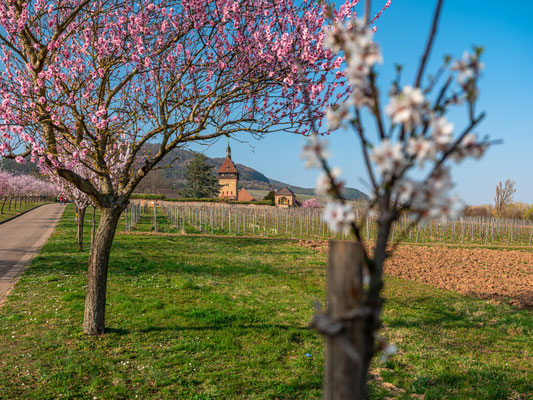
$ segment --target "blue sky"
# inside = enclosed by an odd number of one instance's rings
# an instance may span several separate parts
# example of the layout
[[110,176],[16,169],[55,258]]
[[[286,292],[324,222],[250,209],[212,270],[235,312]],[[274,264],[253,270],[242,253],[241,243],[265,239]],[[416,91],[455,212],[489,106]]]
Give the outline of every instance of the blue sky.
[[[493,139],[503,139],[503,144],[492,147],[481,161],[467,161],[453,168],[453,178],[457,184],[455,190],[468,204],[491,203],[497,183],[508,178],[516,181],[515,201],[533,203],[533,177],[530,170],[533,165],[533,38],[533,1],[446,0],[428,70],[435,70],[440,63],[444,54],[450,54],[457,58],[461,57],[464,50],[470,50],[473,44],[485,46],[483,61],[486,66],[480,84],[479,110],[487,111],[487,117],[477,131],[481,136],[488,135]],[[392,79],[394,62],[405,65],[403,84],[412,84],[419,58],[425,43],[435,2],[428,0],[394,0],[378,21],[375,39],[382,48],[385,63],[379,68],[381,89],[386,91]],[[271,178],[301,186],[313,187],[318,171],[306,170],[299,156],[304,140],[301,136],[280,133],[269,135],[259,141],[242,135],[243,143],[231,139],[233,161],[255,168]],[[331,163],[341,167],[347,185],[366,191],[366,176],[356,138],[353,132],[340,130],[331,134],[329,138],[332,155]],[[224,138],[206,149],[205,154],[212,157],[224,156],[227,142]],[[450,118],[458,131],[464,126],[464,116],[454,114]],[[375,11],[387,0],[373,0]],[[363,13],[362,1],[359,12]]]

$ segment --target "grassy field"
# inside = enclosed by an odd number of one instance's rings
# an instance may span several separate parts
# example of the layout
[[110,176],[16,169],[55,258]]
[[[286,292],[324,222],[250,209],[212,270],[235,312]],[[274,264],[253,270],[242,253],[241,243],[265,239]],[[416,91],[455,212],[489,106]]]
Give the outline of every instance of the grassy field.
[[[300,247],[294,241],[242,238],[129,235],[119,233],[114,244],[109,274],[107,316],[108,332],[102,337],[86,338],[81,331],[88,254],[76,252],[73,208],[69,205],[54,235],[24,275],[0,311],[0,399],[40,399],[63,398],[90,399],[320,399],[323,356],[322,338],[306,328],[313,313],[312,301],[324,299],[325,255]],[[384,364],[376,362],[373,368],[372,399],[401,398],[527,399],[532,395],[532,320],[530,311],[470,298],[421,284],[389,278],[387,282],[384,332],[400,349],[398,355]]]
[[[8,203],[5,204],[3,213],[0,213],[0,222],[15,216],[23,212],[33,208],[41,204],[46,204],[44,203],[35,203],[21,204],[23,205],[17,204],[17,205],[16,209],[13,202],[12,206],[10,211],[8,208]],[[0,206],[1,208],[1,203]]]

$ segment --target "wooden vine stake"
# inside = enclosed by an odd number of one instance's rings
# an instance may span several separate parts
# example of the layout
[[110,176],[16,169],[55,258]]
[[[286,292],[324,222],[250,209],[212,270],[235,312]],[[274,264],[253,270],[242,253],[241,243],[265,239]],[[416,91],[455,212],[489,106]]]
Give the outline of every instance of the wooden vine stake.
[[325,314],[317,313],[311,325],[326,337],[324,397],[327,400],[338,400],[359,399],[366,389],[366,379],[362,371],[361,354],[364,354],[364,326],[361,305],[363,254],[360,244],[352,241],[339,241],[335,240],[330,242],[327,287],[327,300],[328,308]]

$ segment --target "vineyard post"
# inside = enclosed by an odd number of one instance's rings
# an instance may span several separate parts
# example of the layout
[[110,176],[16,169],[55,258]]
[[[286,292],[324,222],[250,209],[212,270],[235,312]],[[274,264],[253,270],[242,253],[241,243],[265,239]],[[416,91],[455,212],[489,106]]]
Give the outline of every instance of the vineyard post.
[[294,231],[295,227],[296,217],[295,213],[291,211],[290,216],[292,213],[292,223],[291,238],[294,238]]
[[153,216],[154,232],[156,232],[158,231],[157,226],[157,215],[156,204],[154,200],[153,205]]

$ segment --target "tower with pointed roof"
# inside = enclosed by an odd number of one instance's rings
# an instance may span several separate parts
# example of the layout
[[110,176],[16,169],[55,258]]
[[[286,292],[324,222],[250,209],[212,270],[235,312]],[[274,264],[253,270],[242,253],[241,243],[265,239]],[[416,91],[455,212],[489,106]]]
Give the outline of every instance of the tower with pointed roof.
[[239,174],[236,168],[231,159],[231,148],[229,142],[226,151],[227,155],[222,165],[217,172],[219,181],[220,189],[219,197],[223,197],[233,199],[237,199],[238,193],[238,186]]

